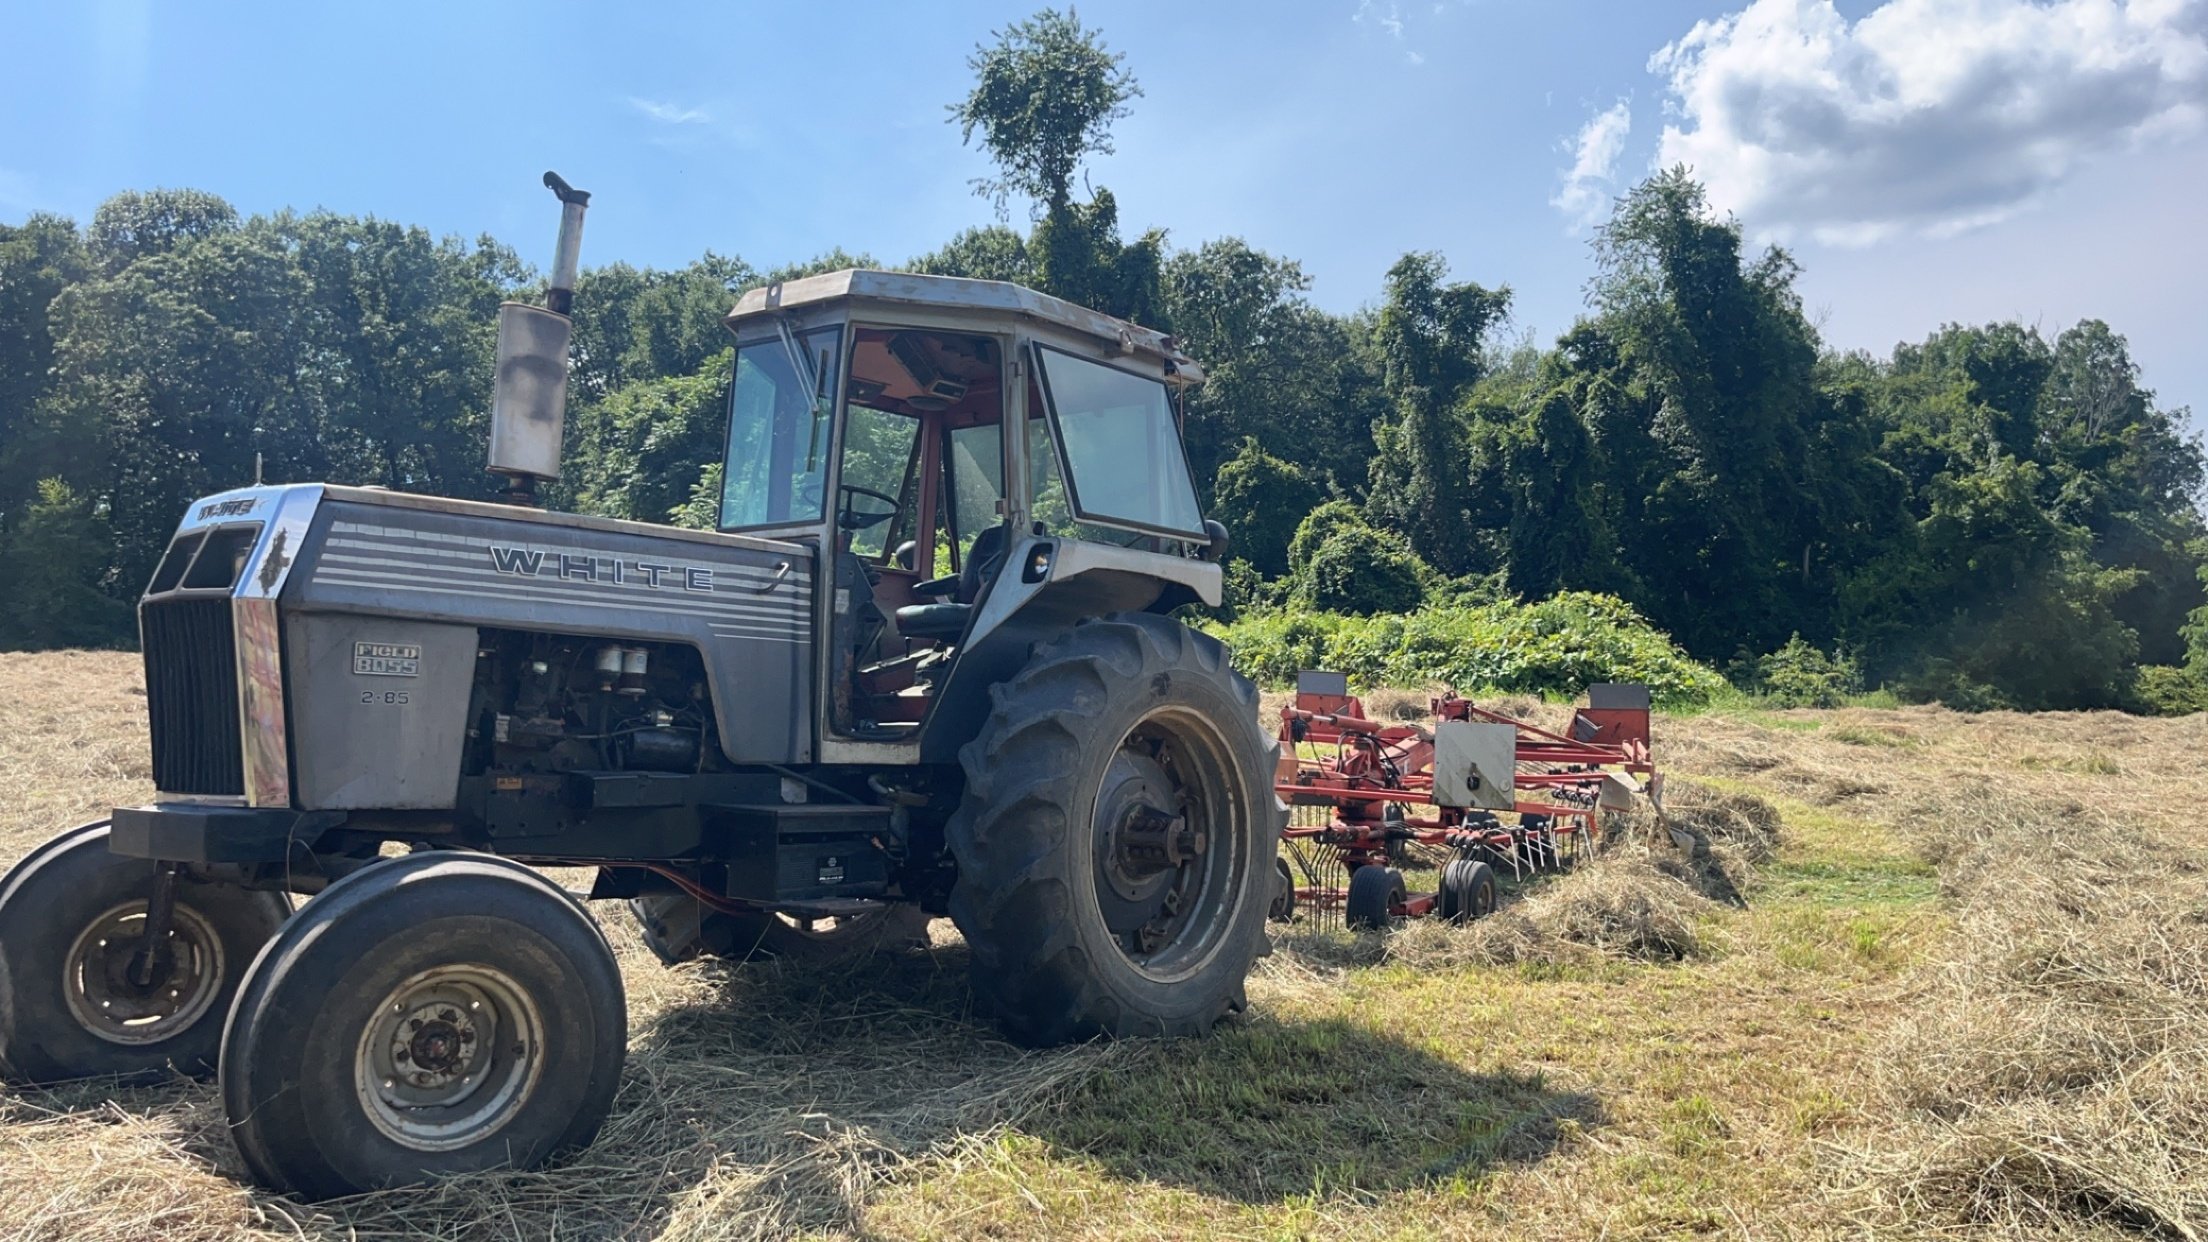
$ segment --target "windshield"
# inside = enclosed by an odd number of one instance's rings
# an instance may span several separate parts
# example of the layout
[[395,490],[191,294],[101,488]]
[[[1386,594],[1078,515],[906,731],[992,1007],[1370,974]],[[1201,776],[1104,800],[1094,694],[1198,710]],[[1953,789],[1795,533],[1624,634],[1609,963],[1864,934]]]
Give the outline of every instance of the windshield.
[[[741,346],[737,351],[720,520],[721,529],[808,524],[822,519],[832,420],[829,416],[840,357],[841,329],[828,327],[797,338],[807,366],[802,371],[781,339],[773,338]],[[828,391],[816,394],[810,376],[817,376]]]
[[1068,473],[1073,510],[1081,519],[1202,537],[1202,518],[1163,382],[1049,349],[1039,349],[1042,368]]

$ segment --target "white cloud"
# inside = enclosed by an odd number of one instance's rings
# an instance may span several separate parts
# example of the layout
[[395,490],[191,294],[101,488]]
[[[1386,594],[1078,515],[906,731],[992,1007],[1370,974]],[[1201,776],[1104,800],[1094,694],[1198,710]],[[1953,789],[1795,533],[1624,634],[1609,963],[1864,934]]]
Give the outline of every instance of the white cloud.
[[1698,24],[1650,58],[1649,70],[1664,79],[1669,115],[1656,155],[1658,165],[1691,164],[1719,207],[1736,212],[1758,233],[1858,245],[1903,232],[1940,237],[2003,219],[2029,207],[2110,149],[2181,140],[2201,131],[2208,104],[2208,0],[1890,0],[1851,24],[1826,0],[1755,0],[1739,12]]
[[1562,186],[1550,203],[1572,219],[1575,229],[1591,223],[1606,213],[1615,190],[1615,171],[1631,128],[1630,101],[1620,98],[1614,105],[1591,117],[1565,149],[1574,152],[1573,166],[1563,174]]
[[709,124],[713,119],[712,114],[703,107],[688,107],[669,102],[652,100],[631,96],[628,101],[632,108],[653,121],[671,125]]
[[1377,0],[1361,0],[1352,20],[1361,25],[1369,21],[1377,25],[1391,37],[1400,39],[1404,33],[1404,25],[1397,0],[1388,0],[1384,5]]

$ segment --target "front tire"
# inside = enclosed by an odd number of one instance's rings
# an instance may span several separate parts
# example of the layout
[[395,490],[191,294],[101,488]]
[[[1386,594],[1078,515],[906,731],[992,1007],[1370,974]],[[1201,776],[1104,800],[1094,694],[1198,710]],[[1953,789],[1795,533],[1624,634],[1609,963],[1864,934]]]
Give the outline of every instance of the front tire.
[[213,1072],[225,1015],[250,962],[290,913],[286,896],[179,877],[170,932],[148,957],[142,935],[158,863],[109,852],[109,827],[103,820],[62,834],[19,862],[0,882],[0,1077],[34,1084],[100,1076],[144,1078],[171,1072],[199,1075]]
[[1085,622],[1039,649],[1018,675],[993,687],[991,716],[961,754],[967,788],[946,832],[959,869],[950,912],[971,948],[974,985],[1008,1036],[1034,1047],[1097,1036],[1196,1035],[1246,1007],[1245,980],[1254,959],[1266,950],[1265,920],[1278,877],[1272,864],[1287,813],[1272,790],[1278,741],[1258,727],[1256,689],[1228,667],[1223,646],[1162,616],[1122,614]]
[[277,1189],[317,1199],[494,1167],[527,1168],[592,1140],[611,1105],[625,1055],[626,1013],[619,968],[599,927],[571,897],[528,867],[481,854],[425,853],[373,864],[333,884],[271,941],[249,972],[223,1035],[221,1069],[222,1100],[238,1149],[256,1178]]

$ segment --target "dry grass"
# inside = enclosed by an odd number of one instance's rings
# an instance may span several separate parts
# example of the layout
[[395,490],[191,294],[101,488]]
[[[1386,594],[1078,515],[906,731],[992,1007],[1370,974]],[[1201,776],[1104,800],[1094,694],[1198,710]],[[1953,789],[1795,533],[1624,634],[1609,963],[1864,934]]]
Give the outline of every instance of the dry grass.
[[[1626,820],[1602,863],[1516,892],[1507,909],[1467,931],[1424,923],[1385,938],[1291,932],[1253,980],[1253,1015],[1210,1041],[1020,1052],[969,1014],[962,948],[946,930],[933,949],[822,977],[758,967],[661,969],[608,909],[631,998],[632,1056],[615,1112],[596,1147],[560,1167],[304,1207],[243,1184],[209,1086],[0,1092],[0,1234],[39,1238],[422,1237],[1077,1237],[2200,1236],[2208,1225],[2208,852],[2192,810],[2208,793],[2208,719],[2141,721],[2107,715],[1973,717],[1916,710],[1720,714],[1659,721],[1657,742],[1686,848],[1650,819]],[[105,806],[145,796],[142,708],[133,656],[0,656],[0,864]],[[1423,714],[1424,691],[1368,699],[1376,714]],[[1557,709],[1527,699],[1506,708],[1553,725]]]

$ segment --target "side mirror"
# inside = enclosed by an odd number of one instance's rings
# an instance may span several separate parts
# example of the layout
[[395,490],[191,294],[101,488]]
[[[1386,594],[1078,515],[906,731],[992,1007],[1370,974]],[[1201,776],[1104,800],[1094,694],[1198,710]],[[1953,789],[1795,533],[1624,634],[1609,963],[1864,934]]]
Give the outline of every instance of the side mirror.
[[1206,518],[1203,524],[1204,529],[1209,538],[1206,544],[1199,553],[1200,560],[1222,565],[1230,545],[1230,536],[1224,525],[1214,519]]

